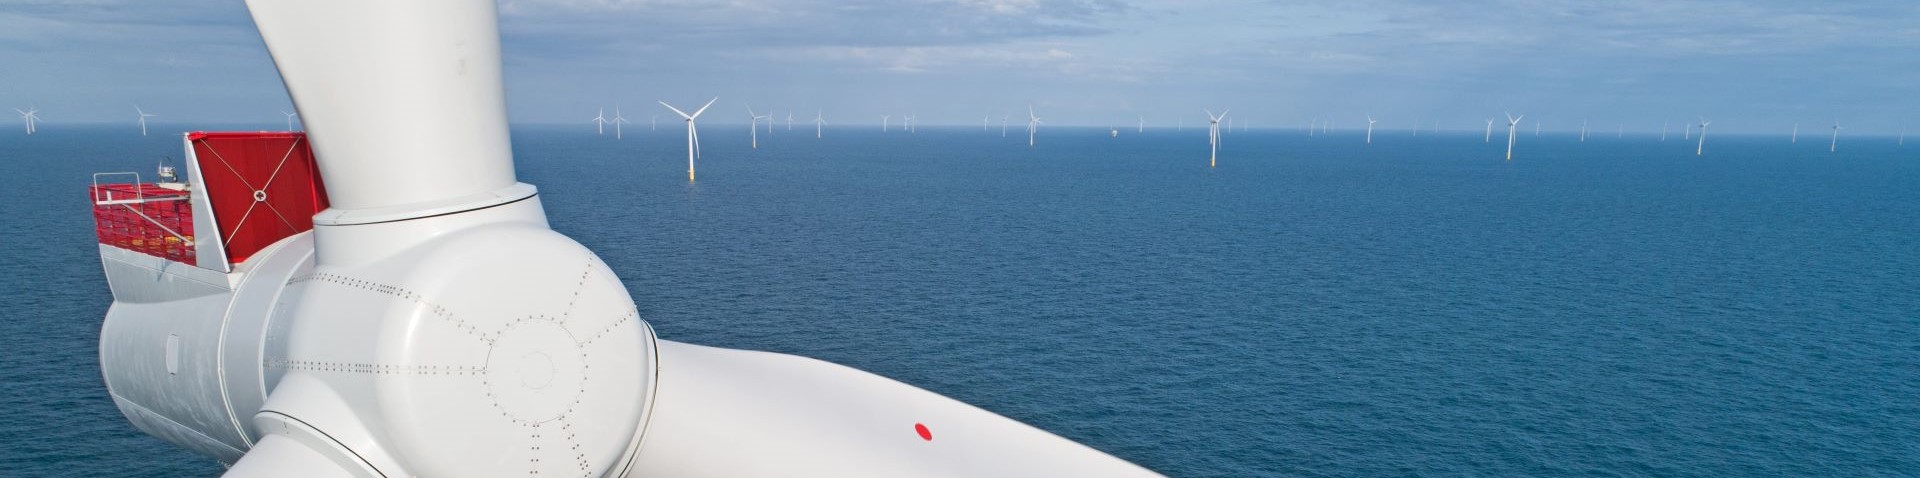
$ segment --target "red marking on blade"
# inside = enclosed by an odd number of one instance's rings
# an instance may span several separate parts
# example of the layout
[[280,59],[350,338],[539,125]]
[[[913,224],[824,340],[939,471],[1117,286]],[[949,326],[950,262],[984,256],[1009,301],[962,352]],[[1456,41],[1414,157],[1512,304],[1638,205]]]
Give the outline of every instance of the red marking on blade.
[[923,424],[917,422],[914,427],[916,432],[924,441],[932,441],[932,434],[929,428]]

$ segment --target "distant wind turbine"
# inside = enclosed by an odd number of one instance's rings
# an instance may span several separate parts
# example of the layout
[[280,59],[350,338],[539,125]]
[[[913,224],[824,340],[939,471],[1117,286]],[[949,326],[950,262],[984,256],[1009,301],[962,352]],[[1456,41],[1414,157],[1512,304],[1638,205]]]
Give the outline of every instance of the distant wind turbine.
[[138,117],[138,122],[142,136],[147,136],[147,129],[146,118],[150,117],[154,117],[158,115],[146,114],[137,104],[135,106]]
[[292,112],[283,111],[283,113],[286,117],[287,125],[287,131],[294,131],[293,122],[298,113]]
[[25,124],[25,130],[27,135],[33,135],[37,130],[36,124],[38,119],[37,114],[37,108],[30,107],[26,112],[15,107],[15,111],[19,113]]
[[1371,134],[1374,128],[1374,124],[1378,121],[1369,114],[1366,115],[1367,119],[1366,144],[1371,144]]
[[616,126],[616,139],[618,140],[623,139],[622,124],[629,123],[631,122],[623,117],[620,112],[620,107],[618,103],[616,103],[616,116],[608,121]]
[[1485,138],[1483,139],[1483,143],[1490,143],[1491,131],[1495,120],[1492,118],[1487,118],[1486,121],[1486,129]]
[[1310,120],[1308,129],[1309,137],[1313,137],[1317,134],[1318,126],[1318,122],[1316,117]]
[[788,130],[791,131],[793,126],[793,120],[794,118],[793,113],[790,109],[786,119],[787,125],[786,125]]
[[604,135],[604,125],[608,123],[608,120],[604,116],[604,108],[601,108],[595,118],[591,120],[596,124],[597,134]]
[[890,120],[890,115],[882,115],[883,119],[883,132],[887,132],[889,128]]
[[660,100],[659,103],[683,117],[687,125],[689,150],[689,182],[695,181],[695,159],[699,154],[699,146],[697,132],[696,118],[716,101],[717,96],[690,115]]
[[1587,137],[1588,131],[1588,121],[1585,119],[1583,119],[1582,126],[1580,132],[1580,142],[1585,142]]
[[1004,114],[1002,120],[1003,118],[1003,123],[1002,134],[1003,138],[1007,136],[1008,125],[1010,118],[1010,114]]
[[659,115],[655,114],[651,116],[650,125],[652,131],[657,131],[657,120]]
[[752,148],[757,150],[757,133],[760,121],[764,119],[771,126],[773,119],[770,115],[758,115],[752,110],[750,106],[746,106],[750,116],[750,122],[749,126]]
[[823,126],[825,123],[821,112],[817,111],[815,120],[813,122],[816,126],[816,140],[822,137]]
[[1798,123],[1795,123],[1793,126],[1790,140],[1791,144],[1797,144],[1797,139]]
[[[1837,151],[1837,134],[1839,130],[1843,129],[1836,120],[1832,128],[1833,132],[1830,142],[1830,153]],[[1704,135],[1704,129],[1703,131],[1703,137]]]
[[1144,133],[1144,117],[1143,115],[1139,117],[1137,128],[1137,133]]
[[1209,110],[1204,110],[1210,119],[1209,133],[1210,145],[1210,167],[1217,167],[1217,151],[1220,140],[1219,125],[1221,120],[1226,117],[1230,110],[1229,109],[1216,116]]
[[1661,142],[1666,142],[1668,134],[1668,130],[1670,126],[1670,120],[1666,120],[1668,121],[1663,121],[1662,134],[1661,138]]
[[1697,157],[1703,155],[1704,147],[1704,142],[1707,135],[1707,129],[1711,122],[1701,118],[1700,128],[1701,132],[1696,152]]
[[1684,126],[1686,126],[1684,131],[1683,140],[1691,140],[1691,134],[1693,125],[1690,123]]
[[1029,121],[1028,125],[1029,137],[1029,146],[1032,147],[1035,143],[1035,137],[1038,125],[1042,124],[1041,119],[1035,114],[1031,105],[1029,105]]
[[[1509,123],[1509,136],[1506,160],[1510,162],[1512,158],[1512,153],[1517,137],[1517,124],[1524,118],[1524,114],[1517,117],[1507,112],[1507,116]],[[1535,124],[1538,125],[1537,119]]]
[[987,116],[983,116],[983,132],[990,132],[990,115],[985,115]]

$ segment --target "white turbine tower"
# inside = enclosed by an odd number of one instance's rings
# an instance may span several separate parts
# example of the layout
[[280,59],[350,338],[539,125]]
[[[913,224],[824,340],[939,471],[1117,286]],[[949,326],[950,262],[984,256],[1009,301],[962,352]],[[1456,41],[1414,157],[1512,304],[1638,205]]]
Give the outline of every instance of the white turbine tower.
[[748,110],[750,118],[749,128],[752,148],[757,150],[757,133],[760,121],[765,120],[768,124],[770,133],[774,119],[769,115],[759,115],[754,112],[749,105],[745,107]]
[[149,114],[145,113],[137,104],[135,106],[138,117],[138,122],[142,136],[147,136],[147,129],[146,118],[151,117],[155,117],[158,115]]
[[883,121],[883,132],[887,132],[889,127],[890,119],[890,115],[882,115]]
[[1580,142],[1585,142],[1588,134],[1588,121],[1585,119],[1583,119],[1582,126],[1580,132]]
[[1486,129],[1485,136],[1483,139],[1483,143],[1490,143],[1492,127],[1495,121],[1493,118],[1487,118],[1486,121]]
[[1663,121],[1663,125],[1662,130],[1661,142],[1666,142],[1668,134],[1668,130],[1670,126],[1670,120],[1665,120],[1667,121]]
[[294,121],[298,113],[294,112],[282,111],[283,115],[285,115],[287,123],[287,131],[294,131]]
[[1137,133],[1144,133],[1144,115],[1140,115],[1138,120],[1137,127]]
[[1790,138],[1790,144],[1797,144],[1798,123],[1793,124],[1792,132]]
[[[1833,132],[1830,141],[1830,153],[1837,151],[1837,133],[1843,128],[1838,124],[1837,118],[1832,128]],[[1703,130],[1703,137],[1704,135],[1704,128]]]
[[659,116],[658,114],[652,114],[650,121],[650,131],[657,131],[657,120]]
[[698,140],[696,118],[716,101],[717,96],[690,115],[663,101],[658,102],[684,118],[687,128],[689,150],[689,181],[693,182],[695,178],[695,160],[699,155],[700,150]]
[[[1516,117],[1509,113],[1505,113],[1509,122],[1509,136],[1508,145],[1506,156],[1506,161],[1511,161],[1514,147],[1517,137],[1517,124],[1524,118],[1524,114]],[[1538,125],[1538,120],[1535,124]]]
[[[226,463],[225,478],[462,477],[650,477],[1153,476],[1152,472],[1077,443],[941,395],[849,367],[784,354],[709,347],[665,340],[645,321],[621,277],[590,248],[552,228],[543,202],[580,200],[518,181],[508,129],[496,0],[248,0],[253,20],[306,126],[315,170],[324,180],[325,209],[311,216],[311,229],[282,236],[245,258],[164,259],[104,244],[100,248],[114,297],[100,330],[99,364],[107,394],[135,428]],[[225,240],[211,229],[196,237],[214,250]],[[276,192],[259,210],[289,204]]]
[[1002,129],[1002,136],[1003,138],[1007,136],[1009,121],[1010,123],[1010,114],[1004,114],[1002,120],[1003,120]]
[[1689,123],[1685,125],[1685,128],[1683,134],[1683,140],[1692,140],[1692,132],[1693,124]]
[[1371,144],[1371,134],[1374,128],[1374,124],[1378,121],[1369,114],[1366,115],[1367,119],[1366,144]]
[[604,108],[600,108],[599,111],[595,117],[591,119],[596,125],[597,134],[604,135],[604,125],[608,123],[608,121],[604,116]]
[[1041,119],[1035,115],[1034,111],[1031,105],[1029,105],[1029,120],[1027,128],[1029,132],[1029,146],[1031,147],[1035,145],[1035,137],[1038,125],[1042,123]]
[[1219,127],[1221,120],[1225,118],[1231,109],[1224,110],[1220,115],[1215,115],[1208,109],[1202,109],[1209,116],[1210,168],[1217,167],[1217,150],[1221,139],[1220,136]]
[[791,131],[793,126],[793,121],[794,119],[793,112],[790,110],[787,116],[786,121],[787,130]]
[[987,116],[983,116],[983,132],[990,132],[990,115],[985,115]]
[[823,127],[825,123],[822,112],[817,110],[816,117],[813,122],[816,126],[816,139],[820,139],[822,136]]
[[616,105],[616,115],[609,121],[616,126],[616,139],[618,140],[623,139],[622,124],[630,123],[630,121],[624,118],[621,114],[618,102]]
[[1701,117],[1699,142],[1697,146],[1696,155],[1699,156],[1703,155],[1704,148],[1704,144],[1707,134],[1707,129],[1710,124],[1710,122]]
[[909,114],[904,117],[904,126],[909,133],[917,133],[917,120],[915,114]]

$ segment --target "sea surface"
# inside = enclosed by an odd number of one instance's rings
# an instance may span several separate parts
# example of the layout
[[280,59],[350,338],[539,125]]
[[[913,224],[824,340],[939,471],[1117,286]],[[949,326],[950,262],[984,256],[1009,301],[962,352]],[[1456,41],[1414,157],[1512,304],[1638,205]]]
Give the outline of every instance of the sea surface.
[[[1105,129],[1043,128],[1033,148],[1015,131],[927,127],[914,134],[848,127],[762,131],[758,151],[738,124],[704,127],[698,183],[687,183],[684,129],[672,122],[652,132],[642,123],[617,140],[579,127],[516,126],[513,139],[521,180],[539,186],[554,227],[594,249],[614,268],[661,337],[685,342],[801,354],[865,369],[993,410],[1170,475],[1206,477],[1563,476],[1920,477],[1920,146],[1899,147],[1892,138],[1841,137],[1837,154],[1822,141],[1716,134],[1697,157],[1693,141],[1644,135],[1578,141],[1573,133],[1521,134],[1513,162],[1478,130],[1436,134],[1380,130],[1368,146],[1356,130],[1311,137],[1298,130],[1235,131],[1224,136],[1218,167],[1209,168],[1204,130],[1160,128],[1109,138]],[[181,157],[178,135],[136,136],[131,126],[48,126],[32,137],[0,129],[0,439],[0,476],[214,476],[221,465],[135,431],[107,398],[97,365],[99,322],[110,301],[97,256],[85,188],[93,171],[150,171],[161,156]]]

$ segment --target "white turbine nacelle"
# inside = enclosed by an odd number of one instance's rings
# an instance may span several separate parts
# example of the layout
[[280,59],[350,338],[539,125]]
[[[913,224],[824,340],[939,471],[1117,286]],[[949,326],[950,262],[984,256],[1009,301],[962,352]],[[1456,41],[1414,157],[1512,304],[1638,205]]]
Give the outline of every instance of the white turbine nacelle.
[[[517,181],[508,140],[495,3],[490,0],[448,0],[436,2],[249,0],[248,7],[306,125],[328,208],[313,217],[312,231],[288,236],[218,271],[101,245],[114,299],[101,333],[101,368],[116,405],[142,431],[230,463],[229,477],[583,477],[1152,476],[1146,469],[984,410],[866,372],[802,357],[680,344],[656,338],[617,276],[590,249],[549,228],[536,188]],[[691,158],[698,152],[694,121],[706,106],[686,117]]]

